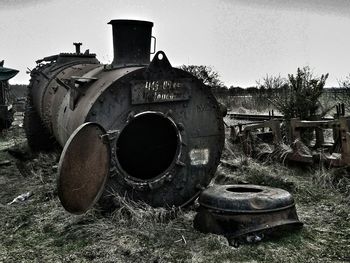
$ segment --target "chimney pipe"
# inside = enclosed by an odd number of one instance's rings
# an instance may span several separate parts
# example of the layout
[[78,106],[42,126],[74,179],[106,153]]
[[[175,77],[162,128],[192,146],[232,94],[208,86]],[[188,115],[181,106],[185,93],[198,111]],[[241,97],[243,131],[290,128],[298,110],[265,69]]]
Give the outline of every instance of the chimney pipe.
[[78,42],[80,43],[73,43],[73,44],[75,47],[75,52],[76,54],[80,54],[80,48],[82,44],[83,43]]
[[148,65],[150,62],[150,55],[151,39],[153,23],[152,22],[135,20],[111,20],[108,24],[112,24],[113,38],[114,58],[112,64],[113,67],[127,66],[138,65]]

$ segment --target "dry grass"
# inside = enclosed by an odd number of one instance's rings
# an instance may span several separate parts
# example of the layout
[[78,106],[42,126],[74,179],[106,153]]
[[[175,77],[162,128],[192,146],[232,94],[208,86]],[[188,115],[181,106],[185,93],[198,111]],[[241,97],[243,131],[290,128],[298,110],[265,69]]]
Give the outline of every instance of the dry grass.
[[[73,216],[64,211],[59,203],[55,187],[56,166],[58,153],[42,154],[20,162],[6,152],[0,151],[0,160],[11,160],[11,166],[0,167],[0,240],[0,262],[344,262],[349,261],[350,220],[349,215],[349,201],[345,192],[340,192],[338,186],[334,185],[334,179],[349,173],[346,169],[334,171],[323,168],[286,167],[282,164],[256,161],[243,155],[239,148],[227,141],[222,160],[224,164],[220,165],[213,183],[223,184],[234,183],[252,183],[284,188],[292,192],[296,200],[299,217],[305,224],[303,229],[299,232],[290,233],[277,239],[270,239],[257,244],[241,246],[237,249],[229,246],[227,240],[221,236],[200,233],[193,229],[192,223],[195,213],[194,207],[183,210],[175,209],[152,208],[146,204],[129,201],[115,194],[115,199],[120,205],[113,213],[106,215],[95,209],[81,216]],[[34,193],[26,202],[7,205],[13,198],[28,191]]]

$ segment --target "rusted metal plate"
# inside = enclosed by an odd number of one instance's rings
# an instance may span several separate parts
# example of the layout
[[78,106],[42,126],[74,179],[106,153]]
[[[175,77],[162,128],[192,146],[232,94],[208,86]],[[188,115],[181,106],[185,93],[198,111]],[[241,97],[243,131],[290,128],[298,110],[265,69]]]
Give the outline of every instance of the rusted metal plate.
[[191,86],[188,80],[176,79],[178,80],[164,80],[148,81],[144,80],[138,81],[134,81],[131,88],[132,96],[132,104],[141,104],[162,102],[179,101],[185,101],[190,99],[191,90],[190,88]]
[[194,227],[198,230],[205,233],[209,232],[226,236],[231,244],[244,236],[251,234],[271,233],[280,229],[286,229],[291,230],[294,228],[300,228],[303,224],[299,221],[292,195],[283,189],[254,185],[215,185],[203,191],[198,200],[200,205],[198,212],[194,220]]
[[2,66],[0,66],[0,81],[7,81],[17,75],[19,71],[14,69],[8,68],[6,68]]
[[59,173],[57,182],[58,194],[60,200],[64,208],[69,212],[75,214],[80,214],[84,213],[96,203],[103,191],[105,183],[109,173],[110,163],[110,144],[103,138],[106,133],[102,126],[95,123],[84,123],[76,129],[67,142],[62,152],[59,164]]
[[287,191],[282,189],[256,185],[216,185],[203,191],[198,200],[200,205],[207,208],[230,213],[258,213],[284,209],[287,207],[294,206],[294,200],[291,194]]
[[202,207],[199,207],[198,212],[194,220],[194,227],[198,230],[204,233],[213,233],[225,236],[232,245],[237,242],[244,243],[247,241],[249,235],[255,236],[255,235],[263,237],[265,235],[269,235],[284,230],[288,230],[284,233],[289,233],[302,227],[303,223],[299,221],[295,206],[291,206],[284,209],[275,211],[258,213],[243,213],[239,214],[233,213],[223,213]]

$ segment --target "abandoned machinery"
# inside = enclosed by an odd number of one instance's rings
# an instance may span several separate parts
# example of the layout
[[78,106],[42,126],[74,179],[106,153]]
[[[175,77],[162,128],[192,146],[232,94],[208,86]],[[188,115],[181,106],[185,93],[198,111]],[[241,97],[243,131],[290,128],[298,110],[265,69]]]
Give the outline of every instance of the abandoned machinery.
[[[345,116],[345,110],[344,105],[337,105],[337,114],[332,118],[327,118],[316,120],[301,120],[298,118],[293,118],[289,121],[282,122],[283,119],[270,116],[270,120],[248,123],[239,124],[231,126],[231,140],[242,144],[244,152],[249,155],[254,155],[273,154],[276,149],[282,144],[284,140],[282,134],[283,130],[288,130],[286,141],[292,146],[284,154],[284,159],[295,162],[310,164],[321,161],[332,167],[338,167],[350,165],[350,117]],[[259,142],[273,144],[271,148],[265,148],[263,153],[257,146]],[[311,132],[313,138],[309,143],[304,141],[302,136],[304,132]]]
[[199,197],[199,208],[194,220],[194,227],[201,232],[223,235],[227,238],[230,244],[236,247],[241,243],[261,241],[264,236],[274,234],[283,230],[291,230],[298,229],[303,225],[299,220],[296,211],[294,199],[290,193],[282,189],[255,185],[214,185],[203,191]]
[[209,88],[191,74],[171,66],[164,52],[158,51],[150,62],[151,43],[154,38],[151,34],[153,23],[144,21],[124,20],[113,20],[108,23],[112,25],[114,48],[114,61],[109,65],[103,65],[87,50],[83,54],[80,50],[81,43],[74,43],[76,47],[75,53],[63,53],[38,60],[36,68],[31,71],[31,78],[24,124],[29,146],[35,150],[44,149],[53,144],[52,137],[63,147],[59,165],[58,192],[62,204],[69,212],[78,214],[83,213],[93,205],[102,194],[103,200],[113,193],[144,201],[153,206],[180,206],[192,201],[208,185],[216,170],[224,144],[224,134],[223,113]]
[[12,104],[10,104],[9,87],[8,80],[9,80],[15,76],[19,71],[14,69],[8,68],[3,67],[4,63],[4,61],[0,61],[0,132],[4,129],[5,129],[9,128],[13,120],[13,116],[14,112],[12,108]]

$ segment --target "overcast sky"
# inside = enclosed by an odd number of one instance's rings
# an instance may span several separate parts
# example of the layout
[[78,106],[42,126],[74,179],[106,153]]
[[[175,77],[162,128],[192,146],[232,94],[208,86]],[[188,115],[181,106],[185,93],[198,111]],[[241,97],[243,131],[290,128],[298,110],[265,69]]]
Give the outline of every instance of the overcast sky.
[[0,60],[5,59],[5,65],[21,71],[10,83],[28,83],[29,75],[25,73],[26,69],[35,67],[35,60],[61,52],[70,52],[74,50],[73,42],[83,42],[83,50],[90,49],[102,63],[110,63],[113,59],[111,26],[106,24],[112,19],[140,19],[154,22],[153,34],[157,39],[157,50],[164,50],[173,66],[185,64],[210,65],[219,72],[222,80],[227,86],[251,86],[267,74],[285,76],[289,73],[294,73],[297,67],[309,65],[316,75],[330,73],[326,86],[338,86],[337,81],[346,77],[350,72],[350,1],[346,0],[289,0],[180,0],[176,1],[154,0],[76,0],[0,0]]

